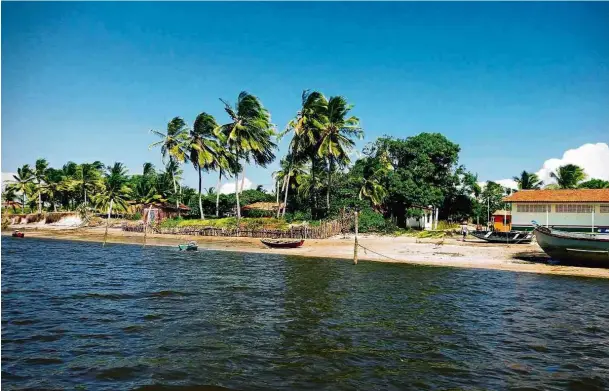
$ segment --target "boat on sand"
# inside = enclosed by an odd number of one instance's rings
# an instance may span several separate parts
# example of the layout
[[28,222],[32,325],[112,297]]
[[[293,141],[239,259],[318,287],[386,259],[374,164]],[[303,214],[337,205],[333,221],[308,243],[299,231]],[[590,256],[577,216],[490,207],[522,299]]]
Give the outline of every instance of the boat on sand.
[[261,239],[261,242],[267,246],[273,248],[296,248],[302,246],[304,243],[304,239]]
[[492,231],[472,231],[471,235],[479,239],[487,241],[492,243],[515,244],[526,244],[532,242],[533,235],[531,232],[513,231],[506,232]]
[[534,232],[539,246],[554,260],[564,264],[576,264],[609,267],[609,234],[604,234],[573,232],[567,232],[541,226],[534,222],[535,229]]

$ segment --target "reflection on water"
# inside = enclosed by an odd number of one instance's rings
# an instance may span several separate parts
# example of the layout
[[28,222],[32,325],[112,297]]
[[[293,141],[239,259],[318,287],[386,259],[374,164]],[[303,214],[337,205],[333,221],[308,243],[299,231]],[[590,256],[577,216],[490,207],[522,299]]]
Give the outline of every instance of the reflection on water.
[[348,262],[265,255],[203,251],[188,254],[172,248],[144,248],[119,244],[102,249],[100,244],[2,237],[2,388],[7,389],[119,389],[216,390],[311,389],[540,389],[603,390],[609,388],[609,281],[603,280],[490,271],[424,267],[362,262],[355,267]]

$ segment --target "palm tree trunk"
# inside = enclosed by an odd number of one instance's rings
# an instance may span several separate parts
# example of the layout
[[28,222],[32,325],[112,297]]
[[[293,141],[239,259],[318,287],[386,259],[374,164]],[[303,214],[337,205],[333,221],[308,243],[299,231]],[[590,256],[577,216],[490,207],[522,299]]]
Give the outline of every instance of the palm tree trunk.
[[105,247],[106,241],[107,241],[107,237],[109,225],[113,204],[113,199],[111,199],[109,207],[108,212],[106,227],[104,237],[103,247]]
[[202,220],[205,218],[202,206],[202,175],[201,170],[199,167],[198,172],[199,181],[198,184],[199,201],[200,215]]
[[277,213],[276,218],[278,219],[280,216],[281,212],[281,208],[279,203],[280,195],[279,181],[277,179],[276,184],[276,197]]
[[329,164],[327,192],[326,196],[327,200],[327,212],[329,215],[330,209],[330,196],[331,182],[333,166],[333,159],[329,157]]
[[286,217],[285,216],[287,205],[287,201],[289,188],[290,176],[288,172],[285,183],[285,191],[283,207],[282,217]]
[[240,208],[239,189],[239,182],[238,178],[239,176],[239,172],[235,173],[235,187],[236,193],[235,191],[236,201],[236,209],[237,217],[238,221],[239,221],[241,217]]
[[84,203],[86,207],[87,204],[87,195],[86,186],[85,188],[83,183],[84,193]]
[[25,193],[25,189],[23,190],[22,201],[22,213],[25,214],[25,204],[26,200]]
[[174,193],[176,196],[176,207],[178,210],[178,215],[180,210],[179,207],[179,203],[177,191],[177,186],[174,173],[172,171],[172,179],[173,183]]
[[241,185],[240,188],[239,192],[240,194],[243,190],[245,179],[245,167],[246,169],[245,165],[243,166],[242,175]]
[[42,205],[41,190],[40,181],[38,184],[38,214],[41,214],[42,212]]
[[218,182],[216,188],[216,216],[218,219],[219,215],[219,205],[220,191],[220,187],[222,175],[222,170],[220,170],[219,173]]
[[317,199],[317,195],[315,187],[315,156],[314,153],[311,157],[311,173],[312,187],[311,191],[313,195],[313,204],[311,212],[311,216],[314,218],[316,217],[316,213],[318,204]]

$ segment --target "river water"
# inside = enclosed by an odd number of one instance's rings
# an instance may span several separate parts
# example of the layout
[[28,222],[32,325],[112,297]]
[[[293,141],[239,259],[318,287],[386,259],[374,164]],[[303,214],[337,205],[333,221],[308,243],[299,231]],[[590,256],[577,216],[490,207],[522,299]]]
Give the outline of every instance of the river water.
[[104,249],[97,243],[2,237],[2,389],[157,390],[213,390],[216,385],[234,390],[358,390],[451,389],[480,390],[609,390],[609,284],[608,280],[507,272],[360,262],[356,267],[346,261],[209,251],[185,253],[173,248],[110,245]]

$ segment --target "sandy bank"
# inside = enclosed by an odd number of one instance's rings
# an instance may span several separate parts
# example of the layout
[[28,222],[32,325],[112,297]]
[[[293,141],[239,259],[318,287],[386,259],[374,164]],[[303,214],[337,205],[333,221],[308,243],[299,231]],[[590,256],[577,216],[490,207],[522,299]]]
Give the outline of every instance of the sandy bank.
[[[563,275],[609,278],[609,269],[551,265],[546,263],[547,258],[537,244],[503,245],[491,244],[474,239],[463,242],[452,239],[417,239],[409,237],[396,237],[365,235],[360,237],[360,244],[372,251],[359,250],[359,260],[393,262],[437,266],[476,268]],[[270,249],[261,244],[259,239],[249,238],[201,237],[159,234],[148,234],[147,245],[164,246],[172,246],[192,240],[196,241],[201,249],[292,255],[299,256],[345,259],[353,259],[353,236],[339,237],[323,240],[307,240],[302,248],[294,249]],[[104,228],[50,228],[22,229],[26,233],[26,237],[34,237],[92,241],[98,242],[103,240]],[[108,242],[117,243],[143,244],[143,233],[125,232],[117,228],[110,228]],[[10,234],[9,230],[2,234]]]

